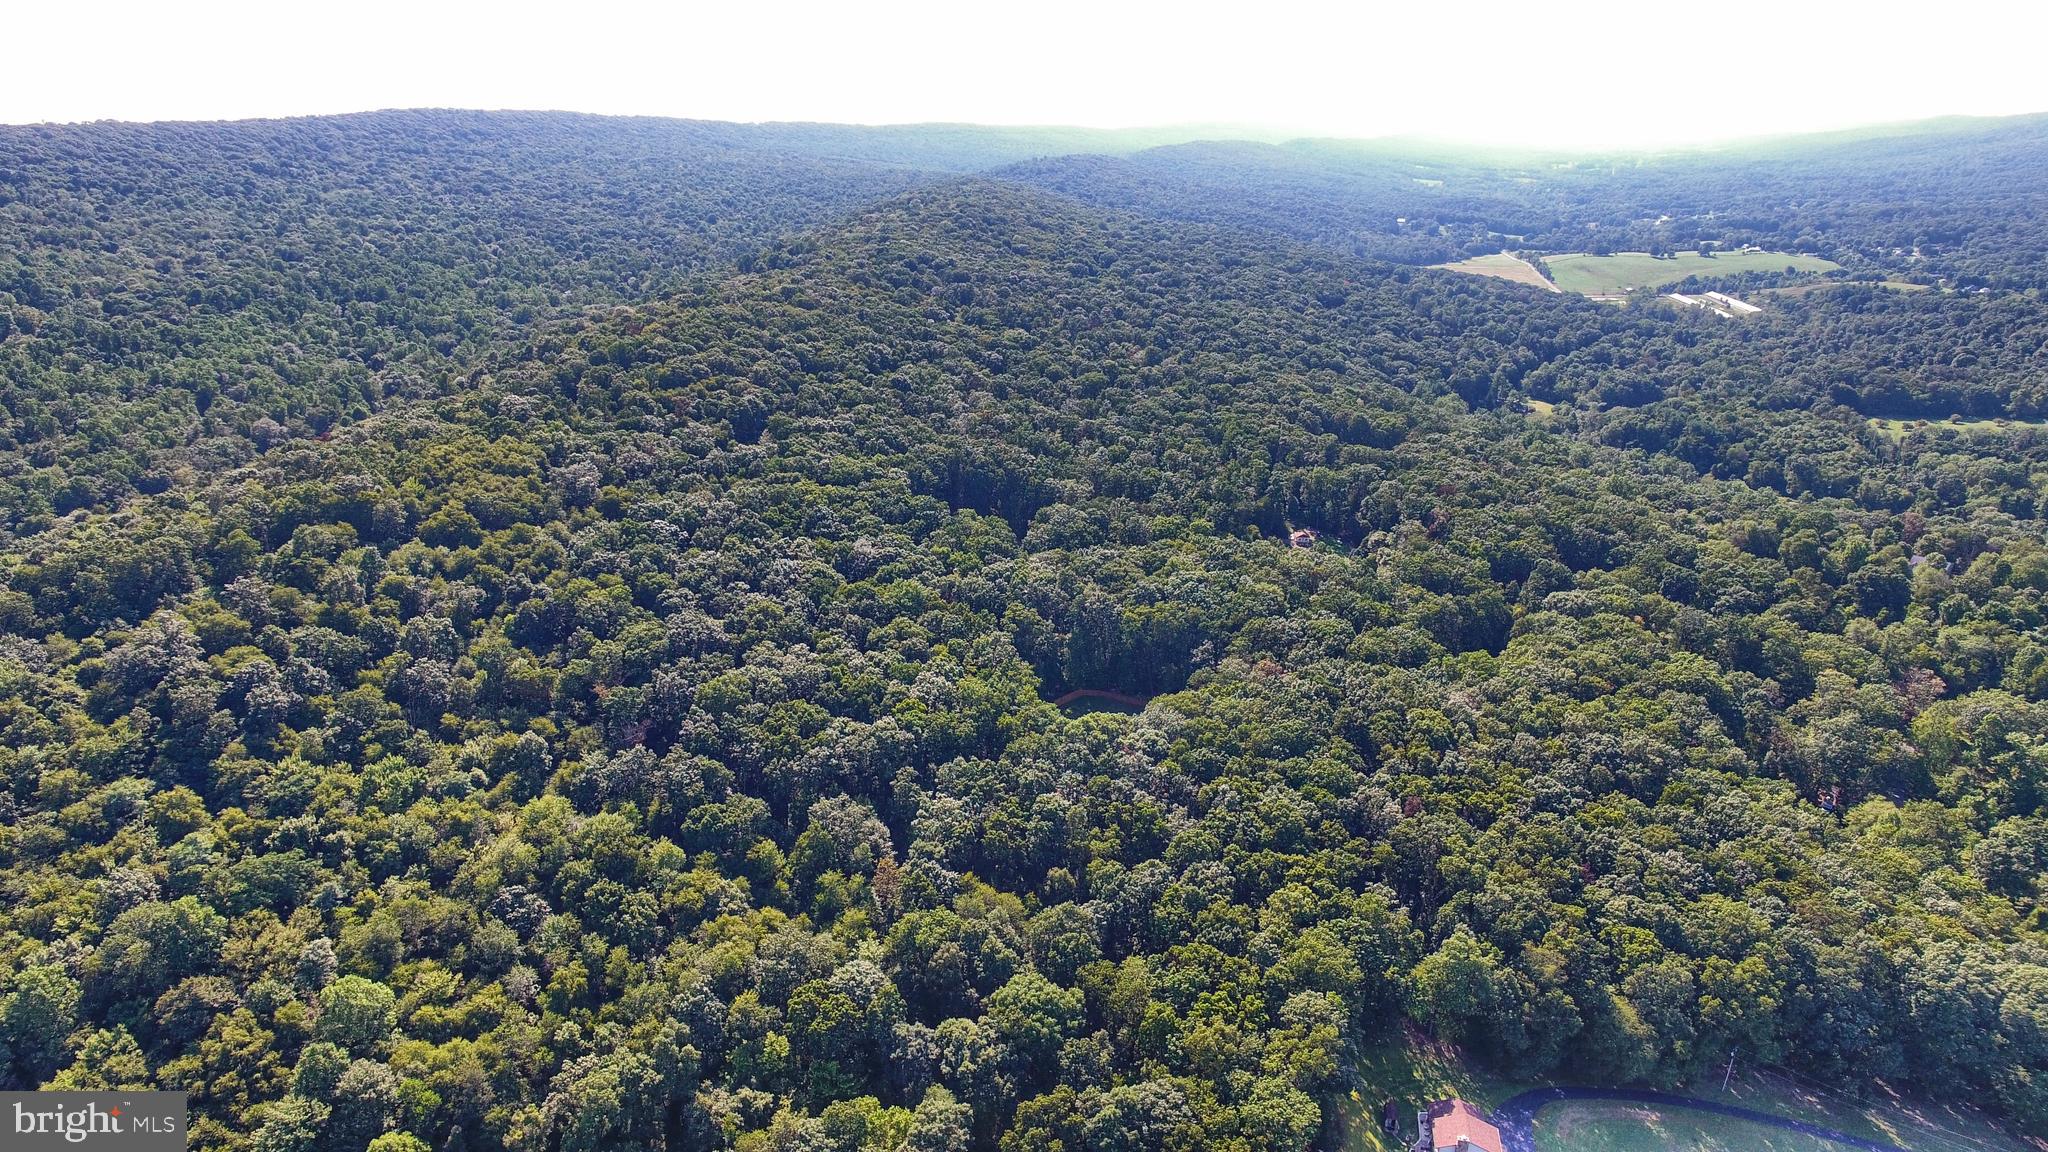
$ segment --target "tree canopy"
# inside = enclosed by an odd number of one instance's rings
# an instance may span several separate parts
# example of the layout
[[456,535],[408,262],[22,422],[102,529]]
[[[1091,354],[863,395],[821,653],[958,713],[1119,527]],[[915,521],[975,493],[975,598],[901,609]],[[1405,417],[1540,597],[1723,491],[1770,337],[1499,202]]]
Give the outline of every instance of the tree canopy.
[[[1753,321],[1600,304],[1413,266],[1438,254],[1287,234],[1213,198],[1183,212],[1109,179],[1206,149],[1006,166],[1026,144],[934,138],[893,167],[888,136],[831,160],[832,135],[455,113],[245,126],[0,131],[0,342],[8,528],[0,558],[0,1076],[6,1087],[158,1086],[191,1092],[195,1149],[332,1149],[1306,1150],[1361,1051],[1415,1026],[1519,1077],[1676,1084],[1741,1050],[1832,1084],[1972,1094],[2026,1130],[2048,1126],[2048,541],[2048,442],[2026,426],[1881,433],[1867,416],[2041,413],[2043,304],[2024,287],[1901,295],[1850,285],[1783,299]],[[1253,169],[1279,203],[1368,162],[1311,154]],[[1655,182],[1559,176],[1560,214],[1593,220]],[[1076,689],[1143,700],[1131,710],[1055,705]],[[1957,262],[2024,257],[1972,233]],[[1867,223],[1892,185],[1873,185],[1842,216]],[[1980,231],[2020,226],[1989,199]]]

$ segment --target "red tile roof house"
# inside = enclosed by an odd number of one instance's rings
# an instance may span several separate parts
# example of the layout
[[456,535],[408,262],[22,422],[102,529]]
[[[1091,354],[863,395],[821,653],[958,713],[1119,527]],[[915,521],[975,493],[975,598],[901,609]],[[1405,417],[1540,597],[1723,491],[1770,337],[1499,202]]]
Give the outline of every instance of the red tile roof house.
[[1419,1152],[1505,1152],[1501,1134],[1479,1109],[1462,1099],[1452,1098],[1435,1102],[1418,1114],[1419,1137],[1414,1147]]

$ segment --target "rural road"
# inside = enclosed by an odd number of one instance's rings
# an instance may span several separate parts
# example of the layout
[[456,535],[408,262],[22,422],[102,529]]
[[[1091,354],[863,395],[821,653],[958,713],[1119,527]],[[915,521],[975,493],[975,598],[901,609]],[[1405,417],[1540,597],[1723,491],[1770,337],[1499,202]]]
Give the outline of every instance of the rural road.
[[1797,1132],[1869,1152],[1907,1152],[1897,1146],[1865,1139],[1820,1126],[1727,1104],[1651,1090],[1557,1087],[1527,1091],[1511,1098],[1493,1111],[1492,1119],[1502,1136],[1505,1152],[1535,1152],[1533,1122],[1537,1113],[1548,1104],[1571,1100],[1612,1101],[1666,1108],[1687,1109],[1732,1117],[1783,1130]]

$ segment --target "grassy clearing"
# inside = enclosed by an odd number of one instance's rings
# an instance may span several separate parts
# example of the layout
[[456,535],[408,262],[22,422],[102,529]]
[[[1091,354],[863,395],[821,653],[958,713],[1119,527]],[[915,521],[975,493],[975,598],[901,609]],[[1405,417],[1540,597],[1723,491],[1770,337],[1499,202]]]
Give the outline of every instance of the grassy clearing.
[[1489,276],[1541,288],[1548,291],[1557,292],[1562,290],[1543,276],[1542,272],[1527,262],[1507,253],[1501,253],[1475,257],[1454,263],[1434,266],[1440,269],[1475,275]]
[[1838,264],[1818,257],[1778,252],[1728,252],[1709,257],[1695,252],[1681,252],[1665,259],[1638,252],[1601,256],[1581,253],[1547,256],[1543,260],[1554,282],[1562,289],[1588,295],[1618,293],[1637,288],[1656,288],[1676,284],[1691,276],[1725,276],[1748,272],[1775,272],[1790,268],[1808,273],[1837,270]]
[[1532,399],[1526,399],[1524,403],[1528,412],[1541,417],[1548,417],[1553,414],[1555,407],[1554,402]]
[[1675,1111],[1666,1114],[1642,1106],[1608,1102],[1569,1102],[1551,1107],[1541,1115],[1535,1141],[1537,1152],[1668,1152],[1682,1149],[1691,1152],[1842,1152],[1842,1146],[1829,1141],[1710,1114]]
[[1936,420],[1875,418],[1868,420],[1872,427],[1889,438],[1896,440],[1914,432],[1948,430],[1969,434],[1995,434],[2020,430],[2048,428],[2048,420],[2030,420],[2003,418],[1977,419],[1952,418]]
[[1698,1095],[1833,1128],[1850,1135],[1890,1143],[1918,1152],[2038,1152],[2040,1146],[2001,1129],[1987,1115],[1961,1104],[1911,1100],[1881,1093],[1861,1102],[1844,1093],[1818,1090],[1773,1073],[1757,1072],[1737,1076],[1728,1092],[1719,1091],[1718,1085],[1708,1085]]
[[[1941,1105],[1882,1096],[1859,1102],[1844,1093],[1818,1091],[1774,1073],[1744,1070],[1723,1091],[1718,1081],[1678,1089],[1694,1096],[1819,1125],[1856,1137],[1892,1144],[1917,1152],[2036,1152],[2040,1147],[1993,1126],[1987,1117],[1959,1106]],[[1664,1110],[1616,1102],[1568,1102],[1545,1109],[1536,1120],[1537,1152],[1846,1152],[1843,1145],[1740,1120],[1684,1109]]]

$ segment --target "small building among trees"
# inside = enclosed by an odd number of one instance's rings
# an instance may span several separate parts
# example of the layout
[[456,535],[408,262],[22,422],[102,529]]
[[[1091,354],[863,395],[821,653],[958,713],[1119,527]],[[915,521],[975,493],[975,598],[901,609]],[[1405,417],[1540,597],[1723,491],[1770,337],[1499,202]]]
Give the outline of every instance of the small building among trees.
[[1435,1101],[1418,1113],[1419,1136],[1413,1148],[1417,1152],[1504,1152],[1503,1140],[1497,1127],[1475,1106],[1459,1098]]

